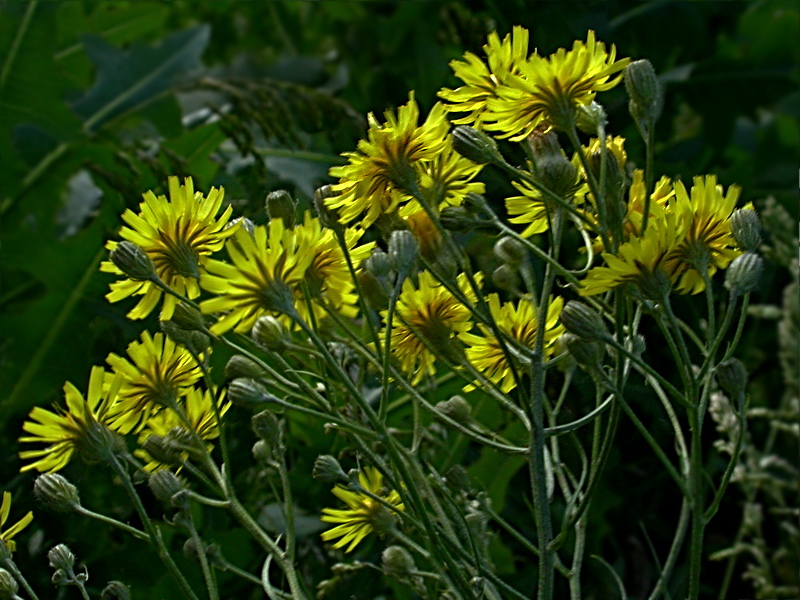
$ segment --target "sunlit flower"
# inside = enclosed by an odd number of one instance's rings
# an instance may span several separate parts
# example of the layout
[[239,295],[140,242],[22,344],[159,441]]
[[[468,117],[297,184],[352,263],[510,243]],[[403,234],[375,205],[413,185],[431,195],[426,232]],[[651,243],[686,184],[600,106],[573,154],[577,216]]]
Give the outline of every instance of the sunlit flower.
[[314,257],[314,253],[310,251],[308,236],[297,236],[290,230],[286,230],[282,219],[272,219],[267,226],[256,226],[252,234],[241,228],[225,246],[231,259],[230,263],[212,259],[206,264],[206,273],[201,275],[200,283],[203,288],[217,296],[201,303],[202,313],[225,313],[211,328],[212,333],[221,334],[233,329],[238,332],[246,333],[250,331],[258,318],[264,315],[287,314],[294,310],[294,287],[302,281]]
[[[464,333],[459,336],[466,346],[465,352],[468,359],[489,381],[499,385],[502,392],[507,393],[516,385],[508,358],[490,327],[479,323],[482,335]],[[523,298],[517,302],[508,302],[501,304],[497,294],[489,294],[487,300],[491,315],[500,331],[518,345],[531,350],[534,348],[537,328],[537,309],[531,301]],[[544,337],[544,347],[545,359],[553,354],[555,341],[564,332],[564,328],[559,322],[559,316],[563,307],[563,298],[557,297],[549,302]],[[525,371],[524,363],[520,361],[513,361],[519,373]],[[513,353],[514,344],[506,341],[506,345]]]
[[386,123],[381,125],[371,113],[368,118],[369,124],[368,139],[359,141],[356,152],[347,152],[342,155],[349,159],[349,164],[331,168],[330,174],[340,180],[332,186],[337,195],[326,200],[328,206],[339,211],[340,221],[347,223],[362,216],[361,227],[369,227],[380,215],[394,211],[404,198],[404,192],[418,180],[417,166],[420,161],[432,159],[446,147],[449,127],[442,105],[438,103],[432,108],[424,123],[418,125],[419,109],[412,93],[408,103],[399,108],[396,115],[390,110],[385,113]]
[[[344,253],[332,230],[323,228],[319,220],[306,213],[304,222],[294,228],[291,233],[299,238],[298,247],[304,247],[313,256],[302,280],[309,292],[315,316],[318,320],[325,316],[325,310],[318,300],[323,300],[325,304],[347,317],[355,317],[358,311],[358,298],[354,291],[354,285]],[[352,264],[356,269],[370,254],[376,242],[370,242],[358,245],[364,231],[357,228],[345,228],[344,239]],[[303,296],[302,285],[295,285],[295,293],[297,300],[294,305],[302,319],[308,320],[308,306]]]
[[[179,406],[183,411],[190,427],[203,440],[212,440],[219,438],[219,429],[213,405],[215,395],[213,391],[193,388],[179,401]],[[140,434],[138,441],[140,445],[149,437],[153,435],[164,437],[175,428],[186,430],[187,426],[175,410],[168,408],[158,412],[149,418]],[[145,468],[150,471],[170,466],[156,461],[143,448],[135,451],[136,455],[148,461]],[[225,401],[223,391],[217,402],[220,419],[227,412],[231,405],[230,401]],[[214,446],[208,443],[207,448],[209,453]],[[188,453],[185,453],[184,460],[188,459]]]
[[[453,357],[453,343],[458,335],[467,331],[472,327],[471,310],[457,299],[426,270],[419,274],[417,287],[408,279],[404,280],[392,324],[391,342],[392,350],[402,369],[412,379],[412,383],[417,383],[426,375],[433,375],[435,371],[436,352],[449,358]],[[458,287],[465,298],[471,303],[476,302],[476,296],[463,272],[458,278]]]
[[[340,524],[320,534],[324,542],[340,538],[332,547],[337,548],[347,546],[344,552],[350,552],[370,533],[376,529],[380,531],[390,521],[393,511],[383,504],[360,491],[351,491],[338,484],[331,492],[348,506],[343,509],[324,508],[321,519],[323,522]],[[383,490],[383,476],[375,467],[366,467],[359,474],[358,478],[361,488],[382,499],[397,510],[403,511],[405,507],[398,492],[394,490],[389,491]]]
[[[183,186],[176,177],[169,177],[169,201],[164,195],[156,196],[151,190],[144,194],[139,214],[127,209],[121,218],[131,227],[122,227],[119,233],[122,238],[140,246],[153,262],[158,276],[168,286],[183,296],[193,299],[199,296],[198,278],[209,255],[221,249],[226,238],[234,233],[235,227],[226,228],[232,209],[229,205],[217,219],[224,196],[224,189],[212,188],[207,197],[194,191],[192,178],[186,178]],[[132,319],[142,319],[149,315],[159,302],[163,294],[162,290],[150,281],[123,279],[110,284],[111,290],[106,297],[112,303],[130,296],[143,296],[127,316]],[[160,319],[167,320],[172,316],[177,300],[173,295],[165,295]],[[123,276],[122,271],[110,261],[103,261],[99,270]],[[105,248],[112,250],[117,247],[118,242],[109,241]]]
[[512,181],[512,185],[523,195],[509,197],[505,199],[506,209],[511,223],[528,225],[520,234],[523,238],[548,231],[550,224],[549,211],[548,204],[541,192],[530,183],[524,180],[522,181]]
[[60,470],[69,462],[76,450],[80,452],[89,460],[96,460],[108,447],[111,431],[110,409],[116,399],[122,378],[116,377],[107,382],[107,375],[102,367],[94,366],[91,372],[87,394],[85,398],[72,383],[66,382],[63,389],[67,408],[55,407],[53,411],[34,406],[23,426],[23,430],[32,435],[20,437],[20,442],[30,442],[47,444],[46,448],[35,450],[26,450],[19,453],[21,460],[37,459],[22,467],[21,472],[35,469],[41,472],[54,472]]
[[575,107],[579,104],[585,105],[592,102],[597,92],[609,90],[622,80],[622,72],[630,59],[615,60],[616,50],[614,45],[608,53],[603,42],[596,42],[594,31],[589,31],[586,44],[577,40],[570,51],[561,48],[547,58],[534,53],[527,61],[519,65],[520,74],[510,74],[496,90],[496,98],[488,99],[488,107],[495,122],[486,124],[486,130],[498,131],[500,137],[509,138],[513,141],[521,141],[541,125],[563,127],[574,117]]
[[740,187],[732,184],[726,194],[714,175],[709,175],[704,177],[695,177],[690,197],[681,181],[674,184],[675,194],[674,201],[669,203],[669,209],[686,225],[686,235],[664,260],[664,269],[670,277],[679,293],[698,293],[705,289],[705,283],[700,271],[707,269],[709,279],[719,269],[725,269],[740,253],[731,232],[730,217],[736,206],[740,193]]
[[106,376],[110,379],[119,376],[122,380],[116,404],[112,407],[110,416],[115,427],[122,433],[127,433],[141,429],[154,413],[173,404],[182,396],[186,395],[202,375],[201,369],[189,351],[162,333],[156,333],[152,338],[148,330],[141,333],[141,341],[134,341],[129,344],[127,351],[128,359],[121,357],[114,353],[109,354],[106,361],[111,367],[113,372]]
[[495,98],[497,86],[505,82],[509,74],[519,74],[519,66],[528,59],[528,30],[520,26],[515,26],[510,35],[506,35],[501,42],[497,33],[493,32],[489,35],[487,44],[483,46],[487,59],[488,65],[472,52],[465,53],[463,61],[454,60],[449,63],[457,77],[466,84],[454,90],[442,89],[438,95],[449,102],[444,108],[449,112],[468,112],[469,114],[453,121],[456,124],[480,124],[487,119],[493,120],[487,109],[487,101],[491,98]]
[[0,504],[0,538],[10,552],[14,552],[16,548],[16,544],[12,538],[26,527],[33,520],[33,513],[29,511],[25,516],[16,523],[3,531],[3,528],[9,516],[12,497],[10,493],[6,491],[3,494],[2,504]]

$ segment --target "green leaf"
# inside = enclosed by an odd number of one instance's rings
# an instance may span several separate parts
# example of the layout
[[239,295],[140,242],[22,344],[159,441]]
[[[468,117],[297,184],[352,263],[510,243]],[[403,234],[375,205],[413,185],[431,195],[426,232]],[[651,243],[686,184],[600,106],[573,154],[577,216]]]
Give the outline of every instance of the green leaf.
[[219,168],[219,164],[211,159],[211,155],[227,137],[220,129],[219,123],[211,123],[186,132],[178,138],[164,143],[163,148],[183,158],[186,162],[188,174],[192,175],[195,179],[195,185],[197,189],[208,189]]
[[84,131],[92,132],[113,119],[150,103],[171,87],[176,77],[201,67],[200,58],[210,38],[210,28],[204,25],[168,36],[160,45],[153,47],[135,43],[128,52],[117,49],[98,36],[85,36],[83,41],[90,58],[98,70],[97,80],[93,88],[71,106],[84,120]]

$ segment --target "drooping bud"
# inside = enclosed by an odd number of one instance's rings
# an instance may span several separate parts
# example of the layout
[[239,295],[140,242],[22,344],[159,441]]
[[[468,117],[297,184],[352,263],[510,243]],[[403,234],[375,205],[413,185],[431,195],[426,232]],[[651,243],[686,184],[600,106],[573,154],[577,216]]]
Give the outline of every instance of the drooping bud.
[[267,391],[266,387],[256,380],[249,378],[237,378],[230,382],[228,389],[228,399],[235,405],[245,407],[250,407],[268,402],[275,398]]
[[595,101],[593,101],[587,105],[579,104],[577,108],[576,121],[577,128],[588,135],[597,136],[599,129],[607,124],[607,118],[606,113],[603,107]]
[[195,308],[183,302],[176,303],[176,305],[170,321],[182,329],[190,331],[202,331],[206,328],[202,314]]
[[727,271],[724,285],[730,292],[734,296],[739,296],[753,291],[758,286],[763,268],[763,259],[759,256],[751,252],[747,252],[735,258],[729,266]]
[[243,355],[236,354],[231,357],[224,368],[224,373],[227,380],[232,380],[238,378],[248,378],[255,379],[264,374],[264,369],[253,360]]
[[256,322],[251,332],[252,338],[261,346],[269,351],[280,352],[287,348],[287,333],[285,327],[276,317],[268,316],[261,316]]
[[473,230],[480,223],[471,212],[463,206],[448,206],[441,210],[439,218],[442,225],[446,230],[461,233],[465,233]]
[[492,281],[497,287],[515,294],[519,293],[520,280],[517,269],[507,264],[502,264],[492,272]]
[[380,280],[386,278],[390,274],[392,267],[392,263],[388,255],[381,249],[376,247],[364,263],[364,268],[377,279]]
[[193,331],[182,328],[172,321],[160,321],[161,330],[175,343],[185,347],[195,354],[201,354],[208,350],[210,343],[210,338],[199,331]]
[[388,254],[391,265],[401,278],[405,279],[413,268],[417,258],[418,252],[418,244],[413,234],[407,230],[396,230],[391,233],[388,244]]
[[126,585],[119,581],[110,581],[106,586],[101,593],[101,600],[131,600],[132,596],[130,590]]
[[602,360],[604,351],[604,347],[599,341],[583,339],[571,333],[566,333],[561,336],[562,342],[568,351],[582,369],[594,377],[602,372]]
[[744,405],[745,392],[748,380],[748,376],[747,369],[741,361],[735,358],[730,358],[718,364],[715,370],[717,380],[720,386],[729,396],[735,400],[740,413],[743,411]]
[[327,206],[326,200],[337,195],[334,191],[331,185],[326,185],[317,189],[314,194],[313,203],[320,222],[323,227],[336,231],[342,229],[342,225],[339,221],[336,211]]
[[490,163],[501,164],[505,162],[499,151],[496,141],[486,134],[472,127],[462,125],[455,128],[452,133],[452,144],[454,149],[462,156],[478,164],[483,164]]
[[471,420],[471,407],[467,401],[459,395],[455,395],[447,400],[438,402],[435,406],[436,410],[442,414],[461,424],[468,424]]
[[468,192],[464,197],[462,207],[471,214],[476,214],[483,210],[487,205],[486,198],[482,195],[475,192]]
[[558,137],[554,131],[543,133],[536,131],[527,138],[533,157],[534,169],[538,182],[543,186],[558,196],[565,199],[573,195],[580,184],[576,167],[567,159],[558,141]]
[[9,572],[2,568],[0,568],[0,600],[11,600],[19,597],[15,594],[18,590],[18,585],[14,577]]
[[660,115],[663,104],[663,89],[651,63],[645,59],[632,62],[626,67],[624,78],[625,86],[630,99],[629,108],[631,115],[640,127],[644,126],[651,128]]
[[274,450],[279,450],[283,448],[284,428],[283,424],[278,418],[273,411],[265,410],[253,416],[251,422],[253,430],[258,437],[269,445]]
[[156,277],[156,273],[154,265],[152,261],[142,248],[135,244],[127,241],[121,241],[116,246],[109,254],[109,258],[113,264],[132,280],[149,280]]
[[46,473],[38,476],[34,483],[34,495],[39,501],[52,510],[59,512],[70,512],[81,506],[78,489],[60,474],[50,473]]
[[155,496],[163,503],[168,506],[175,507],[181,507],[187,500],[183,492],[187,489],[186,482],[170,471],[165,469],[155,471],[151,474],[148,480],[148,485]]
[[562,311],[560,317],[561,322],[567,331],[582,339],[589,341],[596,341],[603,340],[607,335],[607,330],[600,315],[587,305],[578,301],[572,300],[567,302]]
[[285,190],[278,190],[269,193],[266,198],[265,203],[266,212],[269,219],[282,219],[287,228],[293,227],[296,221],[296,211],[297,201]]
[[314,478],[327,484],[339,483],[348,481],[348,477],[344,472],[338,460],[334,457],[330,455],[319,455],[315,461],[313,466],[312,475]]
[[730,218],[730,222],[731,232],[739,247],[746,252],[756,252],[760,246],[761,240],[761,227],[760,220],[754,209],[744,208],[733,212]]
[[49,565],[53,568],[57,569],[61,569],[67,572],[71,571],[75,562],[75,556],[65,544],[58,544],[49,551],[48,554]]
[[397,545],[393,545],[386,548],[382,554],[382,567],[385,575],[401,579],[408,578],[416,568],[415,561],[409,552],[403,547]]
[[173,439],[169,436],[162,436],[151,434],[140,444],[142,449],[155,461],[165,465],[178,466],[184,464],[185,451],[183,448],[179,448]]
[[517,267],[523,264],[527,257],[527,251],[523,243],[509,236],[504,236],[497,241],[494,246],[494,253],[498,258],[511,267]]

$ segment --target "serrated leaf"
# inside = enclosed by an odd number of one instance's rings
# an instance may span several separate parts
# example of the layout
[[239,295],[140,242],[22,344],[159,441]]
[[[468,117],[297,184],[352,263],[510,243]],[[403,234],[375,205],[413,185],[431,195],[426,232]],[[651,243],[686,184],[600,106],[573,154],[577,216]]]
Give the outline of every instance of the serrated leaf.
[[202,67],[200,58],[210,38],[210,29],[207,24],[168,36],[161,44],[151,47],[136,43],[127,51],[116,49],[99,36],[84,36],[83,42],[88,54],[98,71],[96,83],[82,98],[72,104],[73,109],[85,119],[84,128],[87,132],[92,132],[113,119],[153,101],[172,86],[176,77]]

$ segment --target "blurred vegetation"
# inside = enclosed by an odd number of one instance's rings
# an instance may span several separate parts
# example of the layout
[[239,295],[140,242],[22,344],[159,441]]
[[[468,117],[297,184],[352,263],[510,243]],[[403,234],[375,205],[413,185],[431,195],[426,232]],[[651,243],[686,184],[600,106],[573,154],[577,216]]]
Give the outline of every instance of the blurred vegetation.
[[[97,270],[105,242],[120,227],[122,210],[137,206],[144,190],[163,191],[168,174],[194,177],[198,190],[221,184],[236,209],[258,222],[264,220],[263,199],[270,190],[289,189],[306,204],[342,151],[352,150],[365,129],[365,114],[404,104],[411,89],[425,111],[433,105],[439,88],[457,85],[447,63],[468,50],[479,54],[490,30],[504,35],[517,23],[530,29],[532,45],[547,54],[595,29],[600,40],[616,44],[619,55],[650,59],[666,85],[666,103],[657,132],[656,170],[689,181],[695,174],[716,173],[724,186],[737,182],[764,217],[771,263],[743,339],[741,356],[751,374],[750,407],[791,412],[797,408],[797,237],[797,166],[800,106],[797,42],[800,26],[796,3],[790,0],[649,2],[623,0],[554,2],[516,0],[345,2],[5,2],[0,5],[0,235],[0,398],[1,488],[13,492],[17,508],[32,504],[31,475],[20,476],[15,442],[29,408],[59,401],[64,380],[86,381],[90,367],[133,340],[141,326],[123,318],[130,306],[109,305],[104,298],[110,278]],[[662,492],[668,480],[633,429],[623,425],[614,457],[592,512],[590,554],[601,554],[629,583],[633,598],[653,585],[651,543],[663,554],[677,510],[677,494]],[[95,529],[90,540],[80,534],[84,524],[38,511],[17,552],[18,562],[47,586],[46,551],[54,543],[64,541],[89,565],[97,590],[109,579],[124,579],[141,599],[173,597],[154,556],[111,530]],[[318,509],[328,501],[327,489],[310,478],[311,462],[332,447],[318,426],[296,419],[291,422],[293,480],[302,493],[307,536],[318,535]],[[528,507],[514,492],[527,487],[522,461],[490,454],[461,457],[473,475],[498,473],[489,495],[510,521],[526,522]],[[80,485],[86,506],[104,507],[124,521],[129,509],[119,489],[89,467],[72,463],[67,474]],[[709,554],[732,546],[745,504],[757,503],[761,491],[731,491],[708,533]],[[768,418],[753,422],[752,446],[791,462],[797,458],[797,436],[776,434]],[[621,87],[603,96],[612,131],[628,137],[630,156],[643,156]],[[729,597],[755,597],[754,578],[740,579],[749,558],[741,555],[731,568],[723,562],[707,562],[708,593],[732,569]],[[253,567],[244,536],[222,518],[204,524],[232,562]],[[798,544],[798,536],[782,525],[767,501],[759,538],[766,549]],[[528,565],[515,563],[514,540],[498,539],[492,546],[500,573],[511,582],[528,580]],[[600,563],[589,563],[585,585],[595,599],[612,597],[614,584]],[[783,555],[770,574],[776,585],[797,585],[797,560]],[[300,559],[315,581],[332,560],[310,544]],[[383,585],[378,574],[361,572],[358,598],[376,598]],[[248,500],[257,506],[266,484],[244,467],[237,477],[249,486]],[[654,434],[668,436],[666,425],[643,405],[642,418],[652,417]],[[248,465],[251,441],[245,434],[234,449]],[[487,174],[490,202],[502,202],[502,192]],[[249,432],[247,415],[239,415],[230,425]],[[331,598],[352,598],[345,586]],[[471,239],[476,249],[490,240]],[[770,476],[791,477],[779,469]]]

